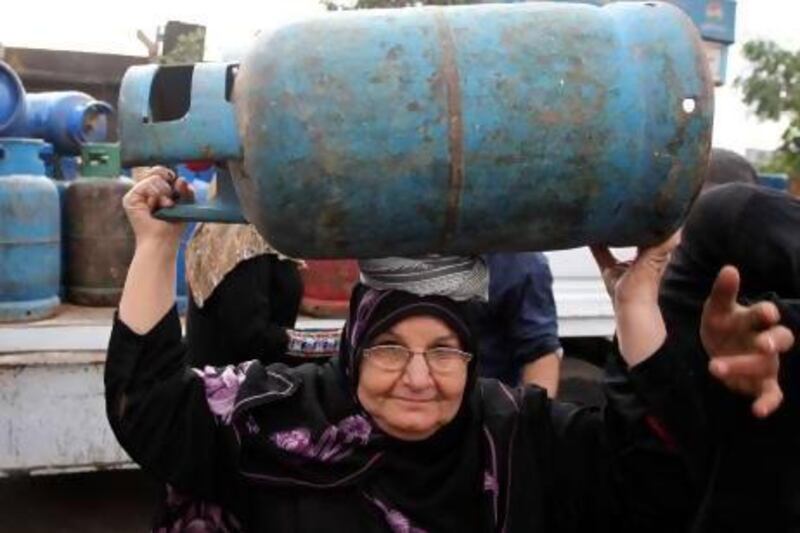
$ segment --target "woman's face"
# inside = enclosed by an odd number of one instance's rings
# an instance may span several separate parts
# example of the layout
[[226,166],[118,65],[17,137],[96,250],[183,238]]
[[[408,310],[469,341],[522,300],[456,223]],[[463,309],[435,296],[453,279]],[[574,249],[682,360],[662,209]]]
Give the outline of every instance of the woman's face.
[[371,346],[386,345],[399,345],[416,352],[402,371],[386,371],[367,356],[362,359],[357,394],[361,404],[381,429],[391,436],[405,440],[422,440],[430,436],[454,418],[461,404],[467,377],[467,360],[455,372],[432,373],[421,352],[439,347],[462,349],[460,341],[452,329],[439,319],[427,316],[413,316],[400,321],[387,331],[379,335],[372,341]]

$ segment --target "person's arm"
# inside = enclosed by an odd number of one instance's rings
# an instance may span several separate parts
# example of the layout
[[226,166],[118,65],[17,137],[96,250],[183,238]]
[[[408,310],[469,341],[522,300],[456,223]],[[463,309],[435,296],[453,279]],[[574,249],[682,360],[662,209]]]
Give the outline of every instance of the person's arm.
[[[186,494],[213,500],[225,492],[222,484],[229,480],[223,432],[225,428],[209,407],[209,378],[189,368],[186,362],[186,349],[181,337],[181,327],[175,306],[145,334],[140,336],[117,317],[113,326],[107,354],[104,377],[107,418],[118,442],[131,458],[148,474]],[[229,378],[228,383],[237,383]]]
[[[779,354],[786,352],[794,343],[794,338],[788,328],[780,325],[780,315],[776,306],[769,301],[748,306],[738,305],[739,277],[736,267],[727,266],[720,271],[703,308],[699,332],[704,349],[709,359],[710,373],[731,391],[754,398],[753,411],[757,417],[767,417],[781,405],[782,393],[778,384]],[[667,332],[658,302],[659,285],[672,251],[681,237],[677,233],[669,240],[658,246],[641,250],[636,259],[630,263],[619,263],[607,249],[596,248],[592,250],[614,304],[619,350],[622,357],[631,368],[645,361],[666,343],[676,344],[680,339],[667,339]],[[687,358],[686,353],[674,357]]]
[[783,400],[783,393],[778,382],[781,354],[787,352],[794,345],[794,336],[788,328],[780,324],[781,317],[777,306],[773,302],[765,301],[746,306],[737,303],[740,281],[738,270],[730,265],[720,271],[703,309],[700,328],[700,336],[703,347],[709,358],[709,372],[730,390],[755,399],[752,404],[752,412],[756,417],[765,418],[778,409]]
[[704,430],[704,418],[693,410],[695,398],[674,364],[675,359],[666,346],[629,371],[626,394],[608,395],[606,408],[586,407],[555,401],[549,401],[549,422],[543,427],[538,427],[545,452],[546,505],[551,508],[549,529],[560,531],[670,532],[687,531],[703,484],[697,481],[708,469],[710,450],[707,440],[683,441],[682,436]]
[[185,492],[212,498],[219,493],[225,463],[219,423],[209,404],[213,377],[202,376],[188,367],[185,347],[182,342],[180,322],[174,305],[175,259],[182,225],[155,220],[152,210],[172,205],[174,193],[190,195],[187,184],[165,169],[157,167],[131,189],[122,202],[135,233],[137,244],[110,339],[104,375],[107,416],[117,439],[130,456],[149,473]]
[[151,215],[155,209],[174,206],[173,196],[191,197],[191,189],[183,179],[176,179],[176,175],[164,167],[153,167],[147,177],[136,183],[123,199],[123,205],[136,237],[136,248],[127,276],[119,306],[119,319],[138,334],[146,333],[164,316],[174,303],[176,276],[176,261],[183,225],[157,220]]
[[518,256],[512,264],[521,269],[519,281],[506,298],[504,314],[508,323],[507,329],[513,348],[513,356],[520,366],[520,381],[524,384],[533,384],[546,389],[549,397],[554,398],[557,394],[560,375],[561,346],[558,335],[557,314],[552,288],[553,279],[546,257],[540,253],[525,253]]
[[[556,527],[576,530],[612,528],[616,524],[624,524],[624,530],[685,531],[703,490],[716,443],[708,421],[721,413],[712,413],[704,401],[704,391],[698,390],[686,367],[685,344],[668,339],[662,325],[637,328],[637,321],[658,318],[657,304],[647,313],[646,303],[659,277],[660,255],[665,261],[669,247],[643,250],[636,262],[625,266],[613,285],[618,325],[619,354],[627,367],[628,379],[621,384],[628,390],[608,397],[609,403],[603,412],[554,402],[550,403],[549,460],[554,466],[547,475],[553,486]],[[712,360],[711,369],[721,364],[725,369],[719,379],[728,389],[757,399],[754,408],[758,417],[775,407],[772,384],[777,376],[776,353],[788,349],[793,339],[788,331],[778,325],[772,308],[762,303],[751,306],[736,305],[735,271],[722,271],[704,309],[699,334]],[[647,335],[657,335],[655,342],[642,336],[641,330]]]
[[615,259],[608,248],[598,247],[591,248],[612,301],[615,315],[616,331],[620,353],[627,364],[632,367],[644,361],[658,350],[664,343],[667,336],[666,327],[658,305],[658,294],[660,282],[670,258],[670,254],[680,240],[680,234],[678,233],[659,245],[641,249],[632,262],[622,263]]

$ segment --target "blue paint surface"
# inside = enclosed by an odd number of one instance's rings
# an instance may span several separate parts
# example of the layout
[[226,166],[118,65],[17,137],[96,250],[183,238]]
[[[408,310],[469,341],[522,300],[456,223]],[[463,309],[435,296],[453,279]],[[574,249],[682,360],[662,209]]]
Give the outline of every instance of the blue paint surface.
[[[123,162],[135,161],[139,164],[151,164],[169,162],[182,162],[200,159],[221,160],[241,157],[241,150],[231,103],[226,100],[226,80],[234,64],[203,63],[195,65],[191,85],[191,107],[185,115],[178,119],[156,123],[158,127],[153,127],[154,119],[151,103],[151,91],[159,66],[149,65],[129,69],[123,78],[120,90],[119,107],[120,139],[130,139],[121,144]],[[172,85],[164,90],[180,90]],[[168,157],[163,154],[166,147],[169,153]]]
[[758,175],[759,184],[776,190],[787,191],[789,187],[789,179],[787,174],[777,173],[763,173]]
[[[190,82],[199,95],[185,118],[164,122],[147,122],[152,66],[131,68],[123,82],[120,114],[123,154],[126,164],[204,158],[203,150],[241,160],[230,164],[243,213],[278,250],[299,257],[356,257],[556,249],[599,243],[621,246],[652,244],[677,228],[700,185],[709,154],[713,103],[712,84],[699,34],[691,20],[678,8],[664,3],[612,3],[601,8],[586,4],[530,3],[336,13],[290,25],[262,34],[243,61],[233,88],[232,104],[219,98],[223,65],[198,65]],[[235,109],[239,136],[231,133],[225,113]]]
[[41,317],[51,313],[59,303],[58,297],[60,270],[60,234],[61,228],[59,198],[55,184],[44,176],[44,164],[40,157],[45,143],[36,140],[0,139],[0,321],[30,319]]

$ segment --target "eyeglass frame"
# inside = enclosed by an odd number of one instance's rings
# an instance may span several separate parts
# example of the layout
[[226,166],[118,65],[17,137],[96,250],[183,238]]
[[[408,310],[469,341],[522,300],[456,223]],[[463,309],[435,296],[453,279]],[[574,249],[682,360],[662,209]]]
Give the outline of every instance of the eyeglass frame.
[[428,358],[428,353],[434,350],[445,350],[458,353],[461,357],[465,364],[464,367],[465,369],[474,356],[474,354],[452,347],[438,347],[420,351],[416,350],[412,350],[404,346],[396,344],[380,344],[362,349],[362,353],[363,357],[367,358],[371,357],[370,352],[375,349],[383,347],[399,348],[403,350],[408,354],[405,362],[403,366],[395,370],[378,366],[383,370],[389,372],[395,372],[399,374],[404,373],[414,356],[418,355],[422,356],[430,373],[436,375],[448,375],[448,373],[437,372],[431,365]]

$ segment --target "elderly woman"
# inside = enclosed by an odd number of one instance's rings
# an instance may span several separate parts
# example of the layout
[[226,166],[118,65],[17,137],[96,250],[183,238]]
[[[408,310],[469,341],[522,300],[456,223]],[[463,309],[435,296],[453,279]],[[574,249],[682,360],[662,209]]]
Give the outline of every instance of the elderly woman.
[[[638,401],[609,405],[606,413],[552,402],[539,387],[509,389],[497,381],[477,379],[474,353],[477,341],[463,303],[441,295],[423,296],[359,286],[354,291],[339,355],[323,366],[305,365],[295,368],[254,362],[223,368],[189,369],[172,300],[175,260],[181,227],[153,219],[151,210],[172,205],[173,194],[189,195],[188,185],[159,168],[127,194],[124,204],[137,236],[137,245],[110,342],[106,372],[107,416],[121,444],[144,469],[174,487],[175,502],[203,502],[184,506],[185,516],[174,516],[168,530],[409,532],[490,531],[675,531],[683,529],[691,506],[679,489],[690,465],[701,463],[708,445],[685,438],[701,421],[685,408],[694,391],[685,387],[674,358],[663,350],[666,333],[654,298],[669,249],[665,246],[646,250],[617,284],[616,299],[620,353],[629,367]],[[756,332],[743,332],[740,354],[758,359],[767,356],[751,346]],[[770,331],[774,350],[786,349],[782,330]],[[771,366],[749,379],[770,379]]]

